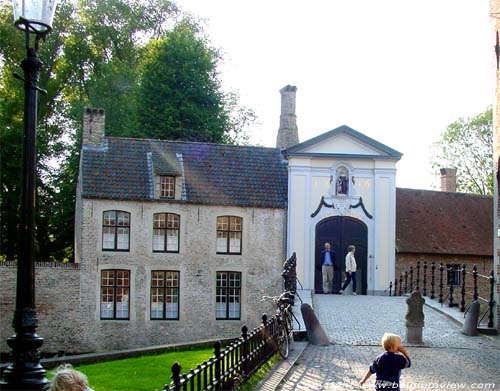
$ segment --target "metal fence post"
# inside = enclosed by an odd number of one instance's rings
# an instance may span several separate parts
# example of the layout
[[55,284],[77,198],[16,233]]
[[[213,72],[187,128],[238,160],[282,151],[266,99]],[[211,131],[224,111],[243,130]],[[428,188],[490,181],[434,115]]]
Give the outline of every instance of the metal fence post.
[[465,297],[466,291],[465,287],[466,281],[466,265],[464,264],[462,264],[462,268],[461,272],[462,280],[461,295],[460,310],[461,312],[465,312]]
[[488,304],[489,308],[489,314],[488,319],[489,317],[488,326],[490,328],[492,328],[494,324],[493,321],[494,316],[493,311],[494,303],[495,305],[494,298],[494,285],[495,277],[493,269],[490,274],[489,281],[490,279],[490,300]]
[[427,296],[427,261],[424,261],[423,270],[423,296]]
[[[448,281],[449,291],[449,307],[453,307],[454,305],[454,299],[453,295],[454,291],[454,286],[453,282],[455,281]],[[450,267],[447,269],[448,275],[448,279],[450,275],[450,273],[454,273],[454,271],[452,267]]]
[[174,387],[174,391],[180,391],[181,387],[181,376],[180,376],[182,368],[180,364],[176,361],[172,366],[171,368],[172,374],[171,378],[173,382]]
[[408,291],[408,271],[405,270],[405,282],[404,293],[407,293]]
[[243,378],[247,378],[249,372],[248,369],[248,360],[249,360],[248,356],[249,352],[248,345],[248,329],[246,325],[245,324],[242,328],[242,337],[243,341],[241,349],[242,359]]
[[389,290],[389,296],[392,296],[392,293],[393,283],[394,282],[390,281]]
[[268,355],[270,352],[268,341],[269,339],[269,333],[267,328],[267,324],[268,318],[266,314],[262,314],[262,322],[263,330],[262,334],[264,347],[262,356],[264,357]]
[[435,263],[436,262],[432,261],[431,266],[431,295],[430,297],[433,301],[435,298]]
[[403,277],[403,274],[400,275],[399,286],[399,296],[403,295],[402,294]]
[[420,261],[417,261],[416,272],[416,291],[420,291]]
[[410,266],[410,293],[413,292],[413,270],[414,272],[413,266]]
[[478,265],[474,264],[473,269],[472,276],[473,274],[473,299],[476,300],[478,299],[478,288],[477,281],[478,277],[477,266]]
[[439,294],[439,303],[443,303],[443,275],[444,267],[442,262],[441,262],[439,267],[440,275]]
[[215,375],[213,380],[215,383],[215,389],[217,390],[221,390],[222,386],[222,382],[221,361],[221,345],[220,341],[216,341],[213,346],[214,350],[215,362]]

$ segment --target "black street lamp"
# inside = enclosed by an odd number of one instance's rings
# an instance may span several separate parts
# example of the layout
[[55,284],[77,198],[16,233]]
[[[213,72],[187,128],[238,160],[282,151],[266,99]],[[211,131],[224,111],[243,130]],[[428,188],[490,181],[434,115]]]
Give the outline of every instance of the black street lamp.
[[[18,390],[46,390],[49,386],[49,382],[45,377],[45,371],[40,364],[40,348],[44,340],[36,334],[38,323],[35,307],[34,228],[36,165],[37,92],[46,93],[38,87],[39,76],[42,64],[38,56],[39,41],[44,38],[50,32],[57,0],[13,0],[15,26],[24,31],[26,40],[27,58],[22,61],[21,66],[24,72],[24,78],[16,73],[15,77],[24,81],[25,96],[24,111],[23,167],[19,254],[18,257],[16,295],[16,307],[13,319],[14,336],[8,338],[7,342],[12,350],[12,363],[3,371],[3,378],[0,382],[0,389],[5,391]],[[31,48],[31,39],[34,35],[34,44]]]

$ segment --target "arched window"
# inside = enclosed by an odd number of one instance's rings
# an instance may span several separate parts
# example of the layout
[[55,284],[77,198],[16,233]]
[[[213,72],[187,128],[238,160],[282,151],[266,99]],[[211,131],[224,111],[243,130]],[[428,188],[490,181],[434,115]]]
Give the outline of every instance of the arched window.
[[179,215],[171,213],[158,213],[153,215],[153,252],[166,252],[179,253],[179,241],[180,219]]
[[102,249],[106,251],[129,251],[130,245],[130,213],[122,211],[112,210],[103,212],[103,224]]
[[242,218],[234,216],[217,216],[217,229],[216,250],[217,254],[241,254],[242,234]]

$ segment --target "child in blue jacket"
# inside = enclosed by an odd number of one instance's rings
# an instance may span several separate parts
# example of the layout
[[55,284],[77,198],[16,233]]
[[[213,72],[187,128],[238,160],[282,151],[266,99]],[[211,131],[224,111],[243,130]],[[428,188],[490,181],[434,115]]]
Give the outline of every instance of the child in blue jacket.
[[385,333],[381,342],[385,352],[378,356],[377,356],[360,382],[361,387],[372,374],[376,374],[375,388],[377,391],[388,390],[399,391],[400,377],[401,370],[410,367],[411,363],[410,357],[408,351],[401,344],[402,340],[400,336],[395,334]]

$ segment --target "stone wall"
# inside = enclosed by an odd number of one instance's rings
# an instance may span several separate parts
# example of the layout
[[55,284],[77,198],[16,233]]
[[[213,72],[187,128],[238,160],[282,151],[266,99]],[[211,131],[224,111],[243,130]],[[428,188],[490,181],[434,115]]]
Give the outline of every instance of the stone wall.
[[[81,336],[83,332],[80,315],[80,274],[79,265],[71,264],[37,263],[35,275],[36,305],[39,322],[38,334],[45,340],[42,348],[42,352],[54,353],[62,350],[66,352],[82,352],[86,351],[81,344]],[[15,333],[12,327],[12,319],[15,308],[15,303],[17,268],[13,262],[0,262],[0,269],[0,352],[9,352],[10,350],[6,342],[7,338]]]
[[[272,306],[259,301],[263,295],[277,295],[281,288],[281,266],[285,258],[284,243],[285,210],[273,209],[206,206],[161,201],[143,202],[94,200],[84,199],[81,232],[80,254],[82,294],[81,298],[82,312],[86,314],[85,325],[84,345],[93,351],[129,348],[161,344],[201,340],[216,337],[239,336],[243,323],[252,328],[259,324],[263,312],[274,313]],[[130,320],[100,320],[100,272],[106,269],[125,269],[130,271]],[[179,320],[150,320],[151,270],[180,271],[180,295]],[[233,271],[242,273],[241,320],[215,320],[216,271]],[[102,213],[108,210],[119,210],[131,213],[130,252],[102,251]],[[152,253],[153,214],[163,212],[180,214],[180,253]],[[222,215],[238,216],[243,218],[242,255],[228,255],[216,254],[216,217]]]
[[[427,262],[427,292],[429,297],[431,290],[431,264],[435,261],[435,296],[438,297],[439,285],[439,267],[441,262],[446,269],[446,265],[455,263],[460,265],[465,264],[467,272],[472,272],[473,265],[477,265],[478,275],[489,276],[493,268],[493,258],[484,256],[462,256],[450,255],[428,254],[416,254],[398,253],[396,257],[396,271],[395,276],[398,276],[398,285],[399,283],[399,276],[406,271],[410,271],[411,266],[414,270],[414,283],[416,279],[416,270],[417,262],[420,261],[420,283],[421,291],[423,288],[423,268],[424,262]],[[490,294],[490,288],[489,279],[478,277],[478,292],[479,296],[489,300]],[[473,292],[473,281],[472,276],[468,274],[466,277],[466,292]],[[454,301],[459,303],[461,298],[460,292],[462,287],[454,285]],[[443,277],[445,286],[443,290],[445,295],[449,292],[446,283],[446,270],[444,270]],[[466,295],[466,301],[468,304],[471,300],[471,295]],[[410,277],[408,277],[408,284],[410,284]]]

